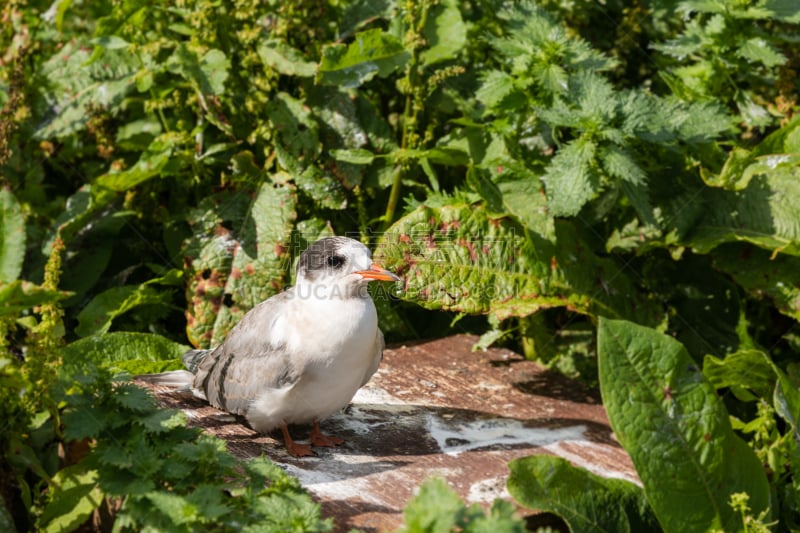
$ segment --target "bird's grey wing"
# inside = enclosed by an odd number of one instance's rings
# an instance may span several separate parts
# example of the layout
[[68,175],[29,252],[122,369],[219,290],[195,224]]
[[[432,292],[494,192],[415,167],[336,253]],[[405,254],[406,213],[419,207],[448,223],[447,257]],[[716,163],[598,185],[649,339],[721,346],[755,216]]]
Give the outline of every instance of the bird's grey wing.
[[275,342],[271,333],[283,307],[291,296],[286,291],[262,303],[246,314],[231,331],[225,341],[200,361],[194,381],[195,387],[201,390],[212,405],[235,414],[246,414],[250,405],[265,389],[289,387],[299,379],[300,371],[279,342]]
[[370,367],[367,368],[361,386],[363,386],[368,382],[378,369],[383,357],[383,352],[385,345],[384,337],[382,331],[378,327],[375,342],[375,350],[373,360]]

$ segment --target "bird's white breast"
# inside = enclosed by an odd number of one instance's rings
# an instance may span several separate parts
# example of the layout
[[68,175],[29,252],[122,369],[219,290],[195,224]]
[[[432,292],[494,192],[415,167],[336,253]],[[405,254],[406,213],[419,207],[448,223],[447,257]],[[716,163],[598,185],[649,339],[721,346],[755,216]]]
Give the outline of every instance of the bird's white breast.
[[376,357],[380,357],[377,341],[377,313],[371,298],[322,298],[306,297],[300,292],[287,306],[286,312],[276,320],[269,334],[274,345],[282,346],[300,366],[300,380],[290,388],[266,390],[253,404],[247,416],[256,430],[267,430],[277,426],[282,421],[289,423],[305,423],[324,418],[346,406],[363,382],[366,369],[371,367]]

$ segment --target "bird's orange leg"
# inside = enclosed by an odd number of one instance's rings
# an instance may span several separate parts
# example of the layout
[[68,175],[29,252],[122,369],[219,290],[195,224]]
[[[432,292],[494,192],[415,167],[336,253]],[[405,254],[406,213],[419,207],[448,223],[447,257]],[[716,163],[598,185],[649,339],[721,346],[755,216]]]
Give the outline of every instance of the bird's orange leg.
[[289,433],[287,425],[285,422],[281,422],[281,429],[284,439],[286,448],[289,454],[295,457],[313,456],[311,445],[305,445],[294,442]]
[[334,447],[344,443],[344,440],[340,438],[326,435],[322,433],[318,420],[314,420],[310,437],[312,445],[320,447]]

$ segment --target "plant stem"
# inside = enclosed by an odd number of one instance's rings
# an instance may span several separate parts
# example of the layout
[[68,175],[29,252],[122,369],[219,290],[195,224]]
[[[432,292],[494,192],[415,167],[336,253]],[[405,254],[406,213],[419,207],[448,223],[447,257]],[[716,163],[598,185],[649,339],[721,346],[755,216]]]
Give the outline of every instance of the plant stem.
[[[422,34],[426,23],[431,1],[423,0],[418,4],[411,3],[409,10],[409,23],[410,29],[406,38],[406,48],[410,50],[411,55],[405,77],[406,97],[402,121],[401,151],[418,147],[420,137],[415,133],[419,111],[423,105],[420,88],[419,57],[419,51],[423,39]],[[383,220],[385,230],[393,221],[400,195],[402,180],[411,166],[408,160],[402,157],[395,169],[389,198]],[[419,17],[415,20],[414,16],[418,11]]]

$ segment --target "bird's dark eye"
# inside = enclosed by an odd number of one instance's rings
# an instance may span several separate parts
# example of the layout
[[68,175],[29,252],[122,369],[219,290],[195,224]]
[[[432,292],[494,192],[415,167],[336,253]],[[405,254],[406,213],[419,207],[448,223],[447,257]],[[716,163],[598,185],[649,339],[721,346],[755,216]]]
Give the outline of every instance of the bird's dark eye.
[[327,266],[335,269],[340,267],[345,263],[345,258],[341,256],[337,255],[332,255],[327,257]]

